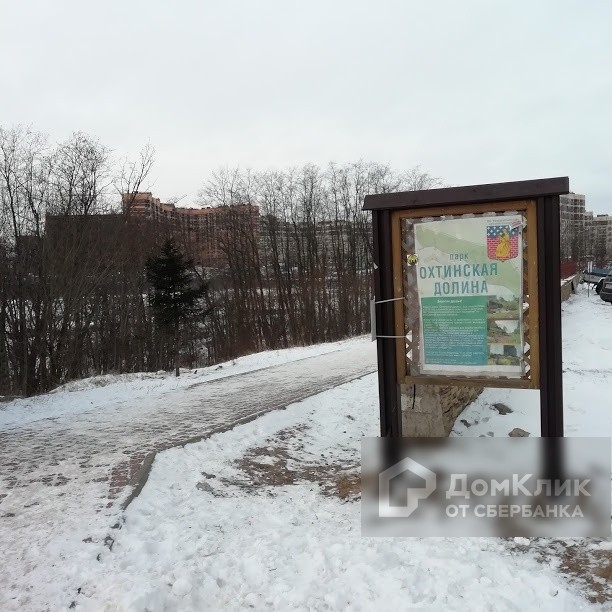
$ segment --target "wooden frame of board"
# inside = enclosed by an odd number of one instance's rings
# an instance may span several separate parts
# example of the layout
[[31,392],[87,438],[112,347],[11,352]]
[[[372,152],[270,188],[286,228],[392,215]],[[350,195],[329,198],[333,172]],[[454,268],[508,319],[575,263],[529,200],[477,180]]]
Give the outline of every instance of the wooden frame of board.
[[[366,197],[363,209],[372,211],[374,239],[374,276],[377,349],[378,353],[381,436],[401,436],[400,387],[407,384],[466,385],[481,387],[495,387],[540,389],[542,436],[559,437],[563,435],[563,401],[562,397],[560,284],[559,195],[570,192],[568,177],[372,195]],[[528,301],[523,320],[529,333],[528,350],[524,353],[529,363],[528,373],[520,378],[414,375],[407,368],[405,313],[407,307],[404,282],[402,244],[402,220],[409,219],[470,215],[499,214],[512,211],[519,213],[526,219],[523,254],[524,286]]]

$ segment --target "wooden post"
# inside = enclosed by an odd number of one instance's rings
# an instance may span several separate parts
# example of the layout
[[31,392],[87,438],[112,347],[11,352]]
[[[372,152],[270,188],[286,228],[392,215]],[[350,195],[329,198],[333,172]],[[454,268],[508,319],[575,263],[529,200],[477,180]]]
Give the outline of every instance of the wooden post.
[[546,246],[539,251],[538,272],[540,285],[539,298],[539,314],[540,318],[539,335],[540,363],[540,405],[541,437],[563,437],[564,430],[563,421],[562,354],[561,298],[560,275],[560,241],[559,196],[538,198],[537,205],[538,231],[538,244]]
[[401,417],[399,389],[399,385],[396,379],[396,364],[395,343],[392,337],[395,333],[394,312],[394,303],[390,301],[384,302],[393,298],[393,270],[391,252],[391,213],[387,210],[373,212],[374,248],[374,258],[375,302],[383,302],[376,305],[376,324],[379,390],[381,423],[381,437],[401,437]]

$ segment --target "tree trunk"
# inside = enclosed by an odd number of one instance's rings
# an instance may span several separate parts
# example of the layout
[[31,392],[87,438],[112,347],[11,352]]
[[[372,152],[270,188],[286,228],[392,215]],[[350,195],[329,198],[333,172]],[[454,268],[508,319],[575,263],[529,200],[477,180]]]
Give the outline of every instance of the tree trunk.
[[174,338],[174,356],[175,374],[176,378],[180,376],[180,354],[179,331],[179,323],[177,322],[175,327]]

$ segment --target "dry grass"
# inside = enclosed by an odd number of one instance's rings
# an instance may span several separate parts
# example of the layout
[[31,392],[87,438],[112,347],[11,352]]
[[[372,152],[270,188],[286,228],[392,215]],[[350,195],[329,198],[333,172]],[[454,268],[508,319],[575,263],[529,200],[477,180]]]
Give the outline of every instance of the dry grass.
[[335,482],[337,495],[342,499],[347,501],[359,499],[361,494],[361,478],[359,473],[348,473],[337,477]]
[[283,430],[267,440],[265,445],[251,449],[241,458],[233,464],[241,471],[238,477],[220,479],[223,483],[251,491],[258,488],[284,486],[302,483],[312,483],[318,486],[321,493],[327,496],[335,496],[345,501],[352,501],[359,499],[361,492],[360,469],[357,462],[344,462],[328,460],[323,456],[304,460],[303,446],[300,442],[301,435],[309,428],[305,425]]
[[612,551],[606,550],[591,550],[576,546],[567,548],[561,559],[560,570],[580,585],[588,600],[593,603],[605,604],[612,602]]
[[590,548],[594,544],[599,543],[603,540],[589,538],[568,543],[562,540],[541,540],[535,539],[531,541],[531,549],[542,563],[550,563],[571,582],[578,591],[591,603],[602,604],[611,610],[612,594],[612,551]]

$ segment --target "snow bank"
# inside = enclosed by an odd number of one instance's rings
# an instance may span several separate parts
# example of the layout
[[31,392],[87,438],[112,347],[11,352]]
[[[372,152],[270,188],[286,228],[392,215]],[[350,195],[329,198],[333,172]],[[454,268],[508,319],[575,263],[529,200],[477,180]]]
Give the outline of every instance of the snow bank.
[[173,373],[163,372],[98,376],[70,382],[47,394],[0,403],[0,429],[22,426],[43,419],[55,418],[94,410],[96,411],[128,401],[133,402],[143,399],[157,398],[165,394],[186,389],[195,384],[227,377],[363,345],[368,345],[371,341],[369,335],[331,343],[261,352],[210,367],[191,370],[183,370],[181,376],[177,378]]

